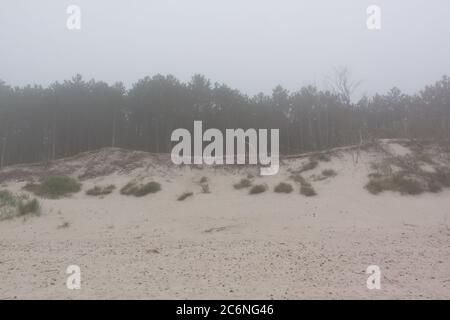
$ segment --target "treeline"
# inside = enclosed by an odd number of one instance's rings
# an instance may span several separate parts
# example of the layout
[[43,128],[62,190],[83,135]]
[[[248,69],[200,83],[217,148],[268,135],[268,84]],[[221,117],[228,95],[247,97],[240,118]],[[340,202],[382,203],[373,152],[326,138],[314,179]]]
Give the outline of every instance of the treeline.
[[104,147],[117,147],[154,152],[170,152],[172,145],[169,137],[175,128],[192,128],[194,120],[203,120],[203,129],[212,128],[224,129],[229,128],[280,128],[280,153],[292,154],[352,144],[376,138],[407,138],[448,139],[450,135],[450,78],[445,77],[414,95],[405,95],[395,88],[383,95],[364,97],[357,102],[350,102],[351,88],[346,79],[339,78],[333,91],[322,91],[313,86],[306,86],[295,92],[289,92],[280,86],[275,87],[271,95],[260,94],[250,97],[223,84],[213,84],[203,76],[197,74],[187,83],[181,82],[174,77],[158,75],[141,79],[128,90],[120,83],[112,85],[99,81],[85,81],[79,74],[68,81],[53,84],[46,88],[41,86],[11,87],[0,80],[0,166],[22,163],[46,161]]

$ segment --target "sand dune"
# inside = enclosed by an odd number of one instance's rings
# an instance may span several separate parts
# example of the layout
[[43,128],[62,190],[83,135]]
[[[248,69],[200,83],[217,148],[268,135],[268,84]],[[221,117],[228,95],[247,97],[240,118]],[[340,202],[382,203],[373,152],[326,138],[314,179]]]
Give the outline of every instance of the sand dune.
[[[330,153],[330,161],[320,161],[317,167],[301,174],[312,184],[318,195],[314,197],[305,197],[299,193],[299,186],[290,177],[309,159],[301,156],[283,160],[279,175],[259,178],[257,168],[248,166],[222,167],[174,167],[167,155],[153,155],[116,149],[107,149],[57,161],[48,166],[42,165],[9,167],[0,171],[1,188],[17,192],[28,182],[49,174],[67,174],[81,179],[84,190],[70,197],[56,200],[41,199],[43,214],[38,217],[0,221],[0,299],[62,298],[67,299],[124,298],[151,299],[171,298],[192,299],[218,298],[223,299],[309,299],[314,298],[337,299],[371,299],[450,298],[450,189],[412,196],[388,191],[375,196],[364,189],[373,164],[388,156],[407,157],[413,150],[406,145],[384,140],[378,147],[335,150]],[[160,192],[140,198],[121,195],[118,190],[102,198],[87,196],[84,191],[95,185],[115,184],[118,189],[133,179],[141,181],[155,180],[163,185]],[[232,185],[250,174],[254,175],[253,184],[266,184],[269,189],[263,194],[249,195],[247,189],[235,190]],[[82,290],[67,290],[65,269],[72,264],[81,266]],[[379,265],[382,273],[380,290],[367,290],[365,269],[370,265]],[[435,164],[448,165],[448,152],[430,145],[427,149]],[[295,190],[289,194],[274,193],[273,189],[278,182],[289,182]],[[203,193],[199,180],[206,176],[211,193]],[[333,169],[338,175],[327,178],[320,176],[323,169]],[[178,202],[177,197],[184,192],[194,192],[193,196]]]

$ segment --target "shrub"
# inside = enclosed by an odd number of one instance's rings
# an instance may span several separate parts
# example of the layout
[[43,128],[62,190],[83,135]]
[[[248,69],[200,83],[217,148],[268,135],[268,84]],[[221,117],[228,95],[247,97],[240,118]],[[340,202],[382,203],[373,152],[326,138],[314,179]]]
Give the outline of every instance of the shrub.
[[337,175],[336,171],[332,169],[326,169],[322,171],[322,175],[326,177],[333,177]]
[[209,194],[211,192],[209,186],[209,184],[205,183],[203,183],[202,185],[201,183],[202,193],[207,194]]
[[3,220],[21,216],[36,215],[40,215],[40,205],[38,199],[32,199],[30,200],[28,196],[24,195],[14,195],[8,191],[0,191],[0,220]]
[[296,182],[300,183],[300,192],[301,194],[309,197],[318,195],[310,183],[304,178],[300,175],[298,174],[292,177]]
[[125,186],[121,188],[120,193],[123,195],[133,195],[136,190],[138,187],[135,182],[130,182],[125,185]]
[[422,185],[419,181],[413,179],[407,178],[404,175],[400,174],[394,174],[393,177],[394,191],[396,190],[403,194],[416,195],[420,194],[424,192]]
[[81,191],[81,184],[76,180],[70,177],[66,176],[50,176],[43,179],[40,184],[27,184],[24,189],[33,193],[36,195],[48,198],[55,199],[75,193]]
[[300,192],[303,195],[308,196],[306,197],[316,196],[317,194],[313,187],[309,184],[305,185],[301,185]]
[[95,186],[92,188],[86,191],[86,194],[92,196],[100,196],[107,195],[113,192],[116,187],[113,185],[108,185],[110,186],[103,187],[99,186]]
[[382,182],[384,180],[378,180],[373,179],[375,180],[370,180],[365,186],[366,189],[371,193],[376,195],[384,191],[385,189]]
[[277,193],[291,193],[293,191],[293,187],[288,183],[280,182],[276,187],[275,185],[274,191]]
[[40,213],[40,205],[38,200],[34,198],[35,199],[29,200],[20,200],[18,203],[17,207],[18,215],[22,216],[30,214],[39,215]]
[[303,164],[299,171],[299,173],[300,173],[311,170],[315,169],[318,165],[318,161],[314,159],[310,158],[307,163]]
[[432,181],[428,181],[428,191],[433,192],[431,193],[436,193],[442,191],[442,185],[436,181],[430,180]]
[[314,160],[319,161],[329,162],[331,160],[329,155],[324,153],[320,153],[315,155],[311,158]]
[[187,192],[183,193],[183,194],[179,196],[177,200],[180,201],[182,201],[189,197],[193,196],[193,193],[191,192]]
[[265,192],[267,189],[266,185],[262,184],[258,185],[256,185],[251,188],[249,192],[249,194],[257,194]]
[[153,181],[143,185],[139,183],[139,185],[134,182],[131,182],[125,185],[120,191],[121,194],[126,195],[132,195],[136,197],[141,197],[151,193],[155,193],[161,190],[161,185],[158,183]]
[[200,180],[200,185],[202,189],[202,192],[206,194],[206,193],[210,193],[210,190],[208,182],[209,181],[207,177],[203,176]]
[[134,195],[137,197],[141,197],[151,193],[155,193],[161,190],[161,185],[158,183],[153,181],[139,187],[135,190]]
[[234,188],[239,190],[240,189],[247,188],[251,186],[252,184],[252,182],[248,179],[241,179],[239,183],[234,184]]
[[61,224],[57,226],[57,229],[64,229],[69,227],[70,225],[70,223],[66,221]]
[[[371,193],[376,195],[384,191],[396,191],[402,194],[417,195],[422,193],[425,191],[421,182],[415,179],[407,177],[405,172],[398,172],[388,176],[380,178],[375,178],[371,180],[366,184],[365,188]],[[433,190],[439,189],[436,186],[432,186]]]

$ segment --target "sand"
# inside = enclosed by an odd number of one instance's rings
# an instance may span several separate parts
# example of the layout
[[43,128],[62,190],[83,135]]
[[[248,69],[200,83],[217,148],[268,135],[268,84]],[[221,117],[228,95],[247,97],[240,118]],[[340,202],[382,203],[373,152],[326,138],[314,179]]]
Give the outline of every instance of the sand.
[[[376,152],[362,151],[356,163],[353,151],[335,153],[329,162],[321,162],[317,168],[304,174],[307,178],[331,167],[338,176],[311,182],[318,194],[315,198],[300,195],[296,184],[289,179],[289,171],[298,168],[306,159],[285,160],[278,175],[270,177],[256,177],[254,183],[266,183],[270,190],[258,195],[249,195],[247,190],[234,190],[233,185],[250,172],[256,174],[257,168],[246,167],[226,168],[178,168],[150,158],[128,170],[107,170],[105,175],[93,175],[83,180],[83,191],[95,185],[115,184],[119,188],[135,177],[161,182],[163,191],[141,198],[123,196],[117,191],[103,198],[90,197],[81,192],[71,197],[57,200],[41,199],[43,214],[38,217],[0,221],[0,299],[309,299],[450,299],[450,193],[448,189],[436,194],[409,196],[388,192],[374,196],[364,189],[371,163],[382,156]],[[81,290],[67,290],[65,269],[70,265],[78,265],[81,269]],[[369,290],[366,286],[368,265],[379,265],[381,272],[381,290]],[[73,170],[79,175],[84,165],[95,166],[92,158],[78,157],[58,164],[76,163]],[[295,188],[291,194],[273,193],[273,186],[282,181],[291,183]],[[18,192],[28,179],[12,179],[3,183],[3,188]],[[202,176],[208,177],[211,193],[203,194],[198,182]],[[182,202],[175,199],[185,191],[195,192],[193,196]],[[405,149],[393,145],[391,149],[407,155]]]

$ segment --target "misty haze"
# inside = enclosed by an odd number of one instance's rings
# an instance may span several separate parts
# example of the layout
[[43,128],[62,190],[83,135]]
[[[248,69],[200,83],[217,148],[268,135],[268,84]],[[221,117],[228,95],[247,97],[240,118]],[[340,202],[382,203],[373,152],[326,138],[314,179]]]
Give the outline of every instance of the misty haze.
[[[281,0],[95,1],[4,1],[0,6],[0,275],[0,299],[167,299],[174,300],[215,299],[223,300],[260,299],[268,303],[239,312],[274,315],[268,300],[335,299],[450,299],[449,201],[450,197],[450,3],[446,1]],[[190,309],[183,304],[176,315],[208,314],[213,309]]]

